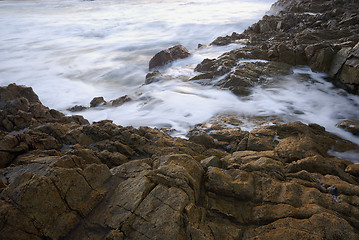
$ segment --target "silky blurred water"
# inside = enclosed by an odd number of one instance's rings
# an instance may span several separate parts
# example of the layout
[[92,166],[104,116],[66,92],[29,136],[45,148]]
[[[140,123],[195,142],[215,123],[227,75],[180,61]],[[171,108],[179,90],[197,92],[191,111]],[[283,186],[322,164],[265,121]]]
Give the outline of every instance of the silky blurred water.
[[[15,83],[31,86],[39,96],[44,105],[71,114],[66,109],[75,105],[89,106],[92,97],[103,96],[107,101],[126,95],[134,100],[119,107],[101,107],[79,112],[91,121],[110,119],[121,125],[164,127],[176,129],[177,135],[183,135],[195,124],[207,121],[217,114],[228,113],[252,116],[279,116],[287,121],[299,120],[307,123],[314,122],[324,126],[328,130],[357,143],[358,138],[334,126],[341,120],[346,118],[359,119],[359,98],[349,94],[345,96],[338,94],[340,91],[324,80],[324,74],[310,72],[308,68],[301,67],[293,69],[293,74],[283,77],[280,84],[265,87],[257,86],[251,96],[245,99],[240,98],[227,91],[210,86],[205,86],[183,80],[195,76],[193,68],[205,58],[214,58],[226,51],[242,46],[237,44],[221,47],[209,47],[196,49],[198,44],[210,44],[216,37],[242,31],[262,17],[274,1],[195,0],[191,1],[167,0],[148,1],[144,0],[122,1],[105,0],[85,1],[76,0],[58,1],[0,1],[0,85]],[[177,61],[161,70],[172,79],[143,86],[148,71],[148,62],[156,52],[181,43],[193,53],[190,58]],[[303,81],[303,75],[307,80]]]
[[[198,43],[208,44],[218,36],[230,34],[234,31],[241,31],[259,18],[269,9],[271,1],[230,1],[226,0],[206,1],[201,0],[189,1],[170,0],[162,1],[148,1],[144,0],[128,1],[117,1],[107,0],[85,1],[76,0],[68,1],[0,1],[0,84],[3,85],[14,82],[32,86],[39,95],[44,104],[56,109],[63,110],[74,104],[87,104],[95,96],[103,96],[107,98],[117,98],[143,83],[150,58],[157,52],[177,44],[182,44],[190,50],[194,50]],[[216,54],[220,54],[222,50],[218,50]]]

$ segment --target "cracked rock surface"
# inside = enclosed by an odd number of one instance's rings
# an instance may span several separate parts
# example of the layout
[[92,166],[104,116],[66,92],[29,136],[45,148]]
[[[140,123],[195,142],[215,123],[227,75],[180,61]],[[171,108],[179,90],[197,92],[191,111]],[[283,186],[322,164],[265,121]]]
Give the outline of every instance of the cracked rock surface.
[[[8,101],[25,103],[26,109],[21,104],[17,107],[24,110],[11,112],[14,119],[25,113],[32,118],[26,125],[18,124],[7,117],[0,122],[0,237],[6,239],[255,239],[359,239],[359,172],[358,165],[346,160],[327,155],[329,150],[338,152],[359,151],[358,146],[325,131],[324,127],[314,124],[306,125],[299,122],[262,127],[249,132],[237,128],[234,120],[231,129],[212,124],[213,129],[198,128],[191,131],[190,140],[171,137],[161,130],[144,127],[138,128],[117,126],[108,120],[90,124],[81,117],[65,117],[60,113],[43,106],[32,89],[12,84],[0,89],[7,97],[0,99],[1,113],[14,110],[14,105],[3,104]],[[44,115],[38,116],[39,110]]]

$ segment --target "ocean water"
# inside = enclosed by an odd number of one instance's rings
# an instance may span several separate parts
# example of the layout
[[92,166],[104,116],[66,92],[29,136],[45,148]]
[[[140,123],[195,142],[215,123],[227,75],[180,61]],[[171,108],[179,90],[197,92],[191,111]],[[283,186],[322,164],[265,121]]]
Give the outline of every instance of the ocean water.
[[[241,47],[240,43],[222,47],[208,47],[197,49],[197,44],[208,44],[218,37],[242,31],[262,17],[269,9],[274,0],[246,0],[242,1],[222,0],[180,0],[116,0],[97,0],[93,1],[67,0],[35,1],[0,1],[0,86],[15,83],[33,87],[43,104],[69,114],[75,114],[65,110],[75,105],[89,106],[90,101],[95,97],[102,96],[108,101],[126,95],[134,100],[119,107],[108,107],[102,106],[77,113],[82,115],[91,121],[110,119],[121,125],[162,127],[175,129],[174,134],[182,137],[194,124],[206,122],[218,114],[235,114],[245,116],[278,116],[287,121],[299,120],[307,123],[314,122],[324,126],[328,130],[359,144],[359,139],[334,126],[344,119],[359,119],[359,97],[350,94],[344,95],[329,82],[325,81],[325,75],[311,72],[307,67],[298,67],[293,69],[292,74],[281,79],[280,84],[263,87],[257,85],[252,95],[247,98],[239,98],[228,91],[187,81],[191,77],[196,75],[193,68],[205,58],[214,58],[229,50]],[[155,53],[177,44],[182,44],[192,53],[191,57],[174,62],[160,70],[170,79],[144,86],[145,76],[148,72],[148,62]]]

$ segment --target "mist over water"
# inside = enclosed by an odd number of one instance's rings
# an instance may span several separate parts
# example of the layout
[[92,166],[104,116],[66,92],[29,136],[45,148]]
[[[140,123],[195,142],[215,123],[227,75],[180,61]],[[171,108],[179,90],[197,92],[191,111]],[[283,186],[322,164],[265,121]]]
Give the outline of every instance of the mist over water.
[[[359,97],[349,94],[345,96],[338,94],[340,90],[334,88],[332,84],[324,80],[324,75],[312,72],[307,68],[293,68],[293,74],[280,78],[279,83],[266,86],[257,86],[252,95],[247,98],[240,98],[225,90],[221,90],[210,85],[206,86],[185,80],[195,75],[193,68],[205,58],[215,58],[224,52],[241,46],[237,44],[221,47],[211,47],[196,49],[198,44],[210,44],[216,37],[242,31],[262,17],[275,0],[248,1],[217,0],[213,1],[197,0],[190,1],[168,0],[148,1],[144,0],[118,1],[107,0],[85,1],[74,0],[62,1],[0,1],[0,85],[15,83],[33,87],[43,104],[69,114],[66,109],[76,105],[88,106],[92,98],[102,96],[108,101],[128,94],[133,100],[119,107],[99,107],[79,113],[92,122],[110,118],[117,124],[124,125],[175,128],[178,135],[184,135],[193,125],[207,121],[216,115],[228,113],[251,116],[278,116],[287,121],[315,122],[326,127],[326,129],[359,144],[359,139],[334,126],[343,119],[359,119]],[[148,72],[148,62],[155,53],[177,44],[182,44],[193,53],[191,57],[177,61],[161,70],[170,80],[144,85],[145,76]],[[252,124],[244,127],[251,128]]]

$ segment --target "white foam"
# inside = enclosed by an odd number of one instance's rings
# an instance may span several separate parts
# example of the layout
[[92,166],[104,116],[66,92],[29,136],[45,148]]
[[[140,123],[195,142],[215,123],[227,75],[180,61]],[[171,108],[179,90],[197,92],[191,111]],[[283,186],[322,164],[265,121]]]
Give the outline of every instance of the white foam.
[[[294,74],[282,79],[278,79],[279,83],[255,88],[253,94],[247,99],[240,98],[227,91],[186,81],[195,75],[193,71],[196,65],[205,58],[215,58],[224,52],[242,46],[237,44],[221,47],[212,46],[196,50],[197,43],[208,44],[217,37],[242,31],[261,17],[274,1],[241,1],[219,0],[214,1],[198,0],[191,1],[169,0],[154,0],[119,1],[109,0],[85,1],[70,0],[64,1],[0,1],[0,85],[14,83],[32,86],[44,104],[63,111],[75,105],[88,105],[93,97],[102,96],[107,100],[115,99],[126,94],[134,100],[119,107],[98,107],[80,113],[91,121],[110,119],[121,125],[164,127],[176,128],[178,134],[183,134],[195,124],[207,121],[218,113],[232,113],[249,116],[269,116],[278,115],[288,121],[300,120],[307,123],[314,122],[324,126],[328,130],[359,144],[358,138],[334,126],[341,120],[347,118],[359,119],[358,112],[359,101],[356,95],[340,96],[335,88],[323,79],[324,75],[311,72],[308,68],[294,68]],[[176,61],[160,70],[165,74],[174,79],[147,85],[143,85],[148,68],[148,62],[154,53],[180,43],[188,48],[193,54],[190,58]],[[254,127],[248,122],[248,129]],[[305,81],[303,75],[309,76]]]
[[356,164],[359,164],[359,152],[357,151],[338,152],[330,150],[329,149],[328,154],[338,158],[340,158],[348,160]]
[[14,83],[32,86],[44,104],[52,108],[63,110],[75,104],[86,105],[94,96],[103,96],[107,99],[117,98],[143,83],[150,58],[157,52],[179,43],[194,52],[200,52],[191,64],[199,63],[204,57],[215,57],[232,46],[219,48],[212,47],[196,51],[197,43],[208,44],[218,36],[230,34],[234,31],[240,32],[261,17],[272,1],[241,1],[217,0],[213,1],[197,0],[191,1],[169,0],[145,0],[125,1],[105,0],[87,1],[69,0],[63,1],[53,0],[51,1],[1,1],[0,16],[0,85]]

